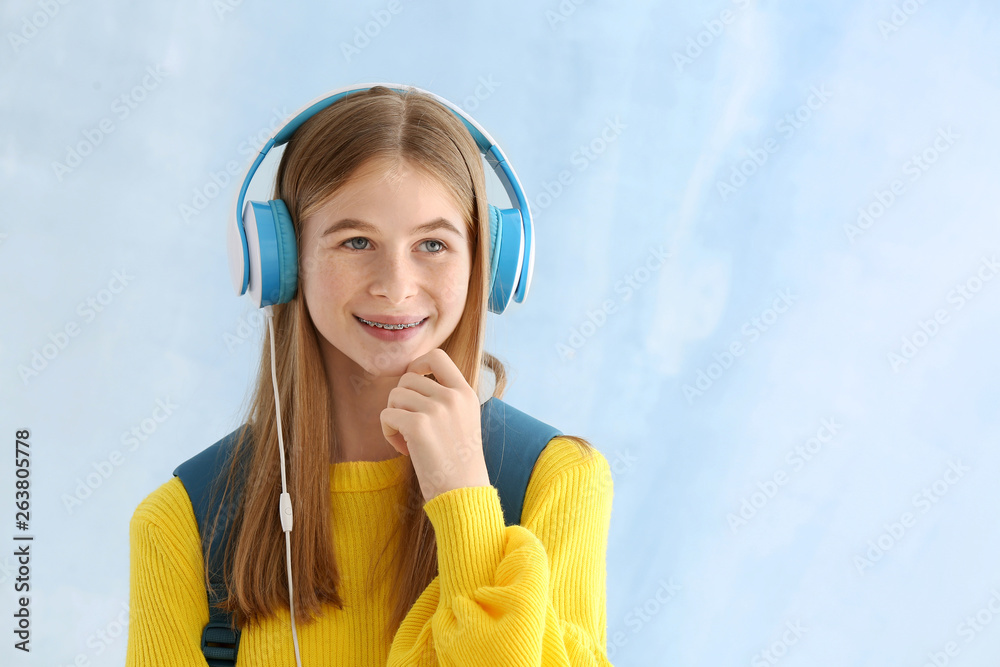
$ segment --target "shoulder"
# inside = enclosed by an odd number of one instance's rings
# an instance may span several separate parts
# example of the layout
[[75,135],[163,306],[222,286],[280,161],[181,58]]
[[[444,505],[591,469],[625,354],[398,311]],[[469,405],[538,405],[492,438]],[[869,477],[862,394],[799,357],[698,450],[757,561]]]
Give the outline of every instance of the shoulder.
[[595,472],[610,471],[608,461],[596,447],[584,438],[568,435],[558,435],[549,440],[541,452],[534,468],[533,475],[542,478],[548,478],[559,475],[565,471],[580,468]]
[[156,530],[175,533],[193,527],[197,534],[198,527],[187,492],[179,477],[172,477],[143,499],[135,509],[129,522],[129,526],[132,532]]
[[191,577],[199,577],[203,567],[201,537],[188,494],[179,478],[173,477],[143,499],[136,508],[129,523],[129,547],[134,568],[145,571],[150,569],[158,571],[166,566],[177,573],[184,572]]
[[189,582],[194,589],[204,576],[201,540],[191,503],[179,478],[173,477],[144,498],[134,510],[129,526],[130,562],[136,576],[177,577],[176,583]]
[[559,435],[549,440],[535,463],[525,496],[525,514],[538,512],[546,502],[579,502],[610,506],[613,490],[610,466],[605,456],[587,440],[575,436]]
[[[160,640],[170,642],[166,636],[176,632],[200,633],[208,617],[208,603],[200,536],[192,509],[181,481],[174,476],[146,496],[135,509],[129,523],[130,603],[135,609],[135,619],[145,637],[143,650],[168,650],[166,645],[146,645],[145,639],[158,633],[163,635]],[[162,629],[162,622],[169,623],[170,630]],[[130,640],[129,649],[131,655],[133,647]],[[175,643],[171,651],[180,645]]]

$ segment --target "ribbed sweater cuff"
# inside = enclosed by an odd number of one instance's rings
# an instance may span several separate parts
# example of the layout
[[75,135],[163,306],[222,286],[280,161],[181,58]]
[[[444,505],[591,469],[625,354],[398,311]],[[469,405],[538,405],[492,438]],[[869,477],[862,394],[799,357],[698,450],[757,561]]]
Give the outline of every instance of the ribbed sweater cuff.
[[479,587],[492,585],[496,570],[504,555],[505,523],[498,493],[495,487],[491,486],[464,487],[441,493],[425,503],[424,508],[435,530],[442,598],[447,600],[457,596],[471,596]]

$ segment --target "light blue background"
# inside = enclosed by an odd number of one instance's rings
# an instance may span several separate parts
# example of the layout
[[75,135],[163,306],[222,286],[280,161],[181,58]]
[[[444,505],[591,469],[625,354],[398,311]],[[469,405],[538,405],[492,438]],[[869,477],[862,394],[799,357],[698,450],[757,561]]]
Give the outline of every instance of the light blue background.
[[[614,467],[614,506],[608,553],[608,650],[615,665],[922,665],[955,642],[951,665],[987,667],[1000,655],[1000,576],[998,361],[1000,282],[986,265],[1000,254],[1000,207],[997,203],[1000,93],[1000,7],[990,2],[611,2],[402,3],[392,15],[388,3],[128,2],[23,2],[4,2],[0,54],[1,290],[0,505],[6,508],[0,560],[2,663],[18,665],[123,664],[126,636],[103,642],[96,633],[115,633],[129,594],[128,522],[134,507],[184,459],[233,429],[257,361],[261,328],[246,300],[233,297],[226,265],[224,232],[237,178],[215,189],[231,160],[241,172],[270,127],[317,95],[350,83],[394,80],[427,88],[470,110],[504,147],[527,190],[536,219],[538,254],[530,297],[491,322],[488,345],[513,371],[506,401],[599,447]],[[16,428],[32,429],[32,654],[13,651],[13,441]],[[123,460],[82,503],[67,508],[65,498],[118,449]],[[80,327],[37,376],[21,377],[20,370],[71,322]],[[130,451],[122,435],[152,416],[159,400],[177,406],[147,439]],[[53,168],[104,121],[112,131],[68,174]],[[818,434],[824,419],[837,423],[836,434],[801,466],[787,454]],[[897,179],[900,194],[868,228],[848,238],[861,206],[876,211]],[[742,167],[752,175],[724,197],[718,187]],[[744,500],[757,506],[745,524],[732,523]],[[128,276],[124,290],[105,293],[117,270]],[[79,305],[105,296],[101,313]],[[186,220],[182,206],[208,205]],[[651,260],[659,248],[672,254],[664,264]],[[956,286],[979,290],[960,301]],[[793,133],[782,120],[799,111]],[[911,161],[927,152],[926,171]]]

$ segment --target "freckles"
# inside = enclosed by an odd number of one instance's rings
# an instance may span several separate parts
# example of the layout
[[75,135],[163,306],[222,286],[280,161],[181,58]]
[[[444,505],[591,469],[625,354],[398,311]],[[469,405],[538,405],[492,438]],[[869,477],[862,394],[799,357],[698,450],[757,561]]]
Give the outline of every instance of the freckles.
[[319,268],[319,264],[314,256],[304,256],[300,258],[298,270],[299,270],[298,279],[303,284],[307,284],[311,276],[314,276],[317,272]]
[[443,303],[452,306],[464,305],[465,300],[468,287],[461,271],[450,271],[442,277],[438,292]]
[[299,265],[300,274],[299,272],[300,279],[304,278],[307,279],[312,276],[320,276],[324,274],[328,271],[327,263],[323,261],[322,252],[322,248],[316,245],[311,244],[301,251]]
[[343,268],[333,259],[325,254],[324,249],[318,248],[311,251],[300,260],[301,277],[309,278],[327,283],[332,282],[338,282],[342,280]]

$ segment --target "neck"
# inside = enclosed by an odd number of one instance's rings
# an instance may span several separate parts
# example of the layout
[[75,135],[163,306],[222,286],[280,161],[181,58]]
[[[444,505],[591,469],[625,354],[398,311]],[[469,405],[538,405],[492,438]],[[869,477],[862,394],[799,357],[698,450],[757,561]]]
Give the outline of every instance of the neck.
[[[338,461],[383,461],[401,455],[386,439],[382,432],[380,413],[387,407],[389,392],[398,385],[400,376],[372,376],[354,362],[337,351],[333,350],[324,355],[328,381],[331,391],[335,446],[339,450]],[[332,451],[330,461],[335,459]]]

